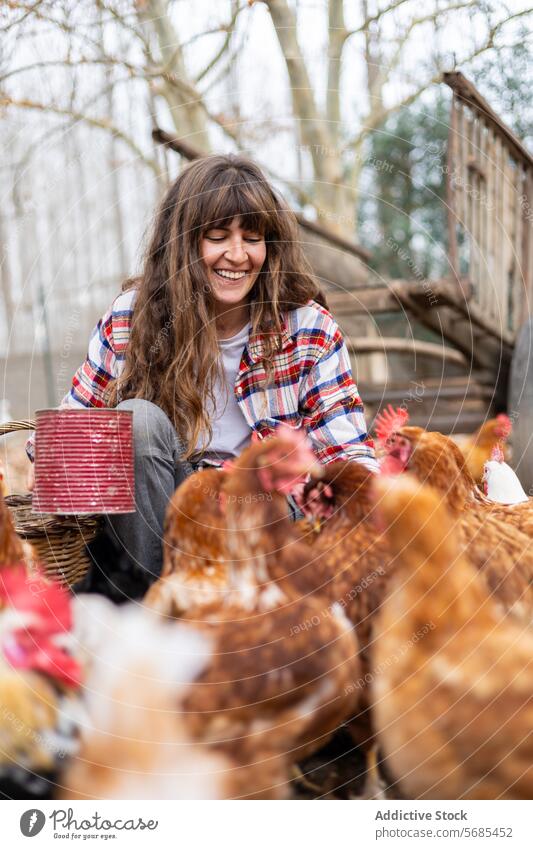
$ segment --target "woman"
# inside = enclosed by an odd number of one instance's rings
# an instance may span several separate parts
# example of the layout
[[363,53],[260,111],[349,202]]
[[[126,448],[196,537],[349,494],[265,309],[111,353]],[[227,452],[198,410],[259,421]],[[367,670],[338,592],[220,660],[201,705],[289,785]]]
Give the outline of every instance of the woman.
[[87,359],[74,376],[72,388],[63,403],[72,406],[111,406],[133,410],[137,513],[108,518],[112,529],[131,558],[155,577],[160,573],[162,528],[166,505],[176,486],[199,465],[218,464],[240,453],[255,432],[261,438],[272,434],[278,421],[305,428],[322,463],[347,457],[376,469],[372,442],[367,436],[362,404],[352,377],[347,349],[300,249],[297,221],[255,164],[244,157],[215,155],[192,162],[168,191],[157,213],[142,275],[128,283],[92,333]]

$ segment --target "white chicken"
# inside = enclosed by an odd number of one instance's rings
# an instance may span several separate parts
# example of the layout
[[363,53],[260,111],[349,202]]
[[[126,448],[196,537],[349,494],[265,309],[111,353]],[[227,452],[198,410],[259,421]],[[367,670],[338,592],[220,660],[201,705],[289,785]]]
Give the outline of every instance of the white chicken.
[[512,505],[527,502],[529,499],[513,469],[505,462],[503,452],[497,446],[492,452],[491,459],[484,463],[483,483],[485,494],[489,500],[501,504]]

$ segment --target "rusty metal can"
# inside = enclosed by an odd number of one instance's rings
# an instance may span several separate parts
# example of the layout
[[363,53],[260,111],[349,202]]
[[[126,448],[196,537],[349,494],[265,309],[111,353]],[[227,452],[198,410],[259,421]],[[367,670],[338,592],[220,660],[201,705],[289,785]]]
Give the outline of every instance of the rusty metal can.
[[35,465],[35,483],[32,505],[35,513],[74,514],[111,514],[135,512],[134,469],[132,411],[96,408],[80,409],[62,408],[36,411]]

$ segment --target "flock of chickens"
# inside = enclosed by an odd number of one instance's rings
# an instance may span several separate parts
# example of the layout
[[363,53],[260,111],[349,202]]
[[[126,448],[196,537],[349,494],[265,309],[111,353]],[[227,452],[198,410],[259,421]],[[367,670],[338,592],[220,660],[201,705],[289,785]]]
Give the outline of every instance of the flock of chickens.
[[[405,798],[468,799],[531,798],[533,791],[533,631],[533,507],[502,455],[511,426],[505,416],[486,424],[474,440],[460,448],[450,438],[408,425],[406,410],[387,410],[376,423],[382,474],[377,476],[355,461],[318,465],[305,434],[281,425],[273,438],[252,443],[229,467],[196,472],[177,489],[166,513],[163,572],[141,602],[117,606],[100,596],[71,593],[48,578],[15,532],[8,509],[0,498],[0,794],[7,798],[108,799],[168,799],[289,798],[298,779],[305,781],[305,763],[342,734],[344,757],[355,751],[367,761],[365,798],[383,798],[385,784]],[[297,491],[305,519],[292,521],[285,496]],[[352,775],[334,790],[349,797]]]

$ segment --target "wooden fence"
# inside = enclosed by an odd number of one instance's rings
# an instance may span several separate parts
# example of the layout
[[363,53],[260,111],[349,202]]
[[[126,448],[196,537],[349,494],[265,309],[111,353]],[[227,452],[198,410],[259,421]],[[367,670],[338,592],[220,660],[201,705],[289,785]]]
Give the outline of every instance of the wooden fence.
[[456,278],[468,278],[473,288],[471,303],[476,305],[489,323],[500,331],[500,335],[515,338],[516,333],[531,310],[531,298],[533,290],[533,271],[531,229],[533,217],[533,157],[492,109],[470,82],[459,72],[444,74],[444,80],[453,89],[453,96],[447,157],[449,259]]

